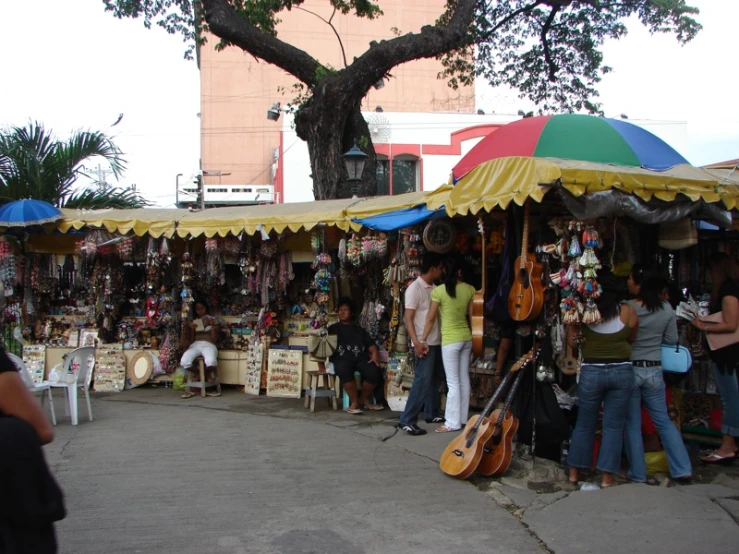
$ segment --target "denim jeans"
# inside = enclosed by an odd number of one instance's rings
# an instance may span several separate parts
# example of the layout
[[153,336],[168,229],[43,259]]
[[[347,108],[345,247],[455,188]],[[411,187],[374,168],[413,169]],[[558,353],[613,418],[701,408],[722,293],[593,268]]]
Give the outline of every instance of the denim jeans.
[[722,404],[722,425],[721,432],[725,435],[739,437],[739,377],[737,369],[732,374],[727,373],[721,374],[714,363],[714,373],[717,386],[720,396]]
[[665,385],[661,366],[655,367],[633,367],[634,377],[634,387],[628,409],[626,420],[626,435],[625,440],[626,452],[630,462],[629,479],[638,482],[645,482],[647,477],[642,435],[641,407],[643,402],[657,430],[665,452],[672,478],[689,477],[692,473],[690,459],[679,431],[668,416],[665,393]]
[[470,392],[469,366],[473,341],[464,341],[441,346],[442,356],[448,391],[447,395],[445,412],[446,426],[451,429],[457,429],[462,427],[466,424],[469,410]]
[[578,389],[579,406],[576,424],[572,434],[568,462],[570,466],[587,470],[592,467],[595,434],[601,403],[604,407],[602,423],[602,439],[596,466],[598,470],[609,473],[619,473],[621,465],[621,456],[626,415],[634,380],[631,363],[592,365],[584,364],[581,368]]
[[440,406],[440,386],[443,375],[443,368],[441,356],[441,346],[429,346],[428,352],[425,357],[417,359],[415,370],[415,377],[407,400],[405,409],[399,419],[401,425],[409,424],[413,425],[417,424],[419,412],[423,409],[427,421],[441,415]]

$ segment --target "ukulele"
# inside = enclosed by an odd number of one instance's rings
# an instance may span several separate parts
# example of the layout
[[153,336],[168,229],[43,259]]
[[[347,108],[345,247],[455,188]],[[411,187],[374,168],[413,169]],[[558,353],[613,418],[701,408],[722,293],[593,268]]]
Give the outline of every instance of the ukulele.
[[488,443],[494,432],[494,426],[487,416],[491,411],[501,392],[513,374],[517,372],[533,359],[533,350],[515,363],[487,404],[480,415],[475,415],[470,418],[461,434],[450,443],[442,454],[440,461],[440,467],[443,472],[450,476],[461,479],[467,478],[477,469],[483,454],[484,445]]
[[472,353],[474,357],[479,357],[483,355],[484,351],[485,299],[486,277],[486,254],[485,235],[482,218],[478,218],[478,223],[479,231],[482,238],[482,276],[481,289],[476,291],[473,297],[471,311],[472,348]]
[[[508,469],[512,459],[512,439],[519,427],[519,420],[510,413],[509,409],[524,372],[520,370],[508,394],[504,407],[496,410],[491,414],[490,419],[496,421],[493,434],[483,448],[483,455],[476,471],[484,476],[503,475]],[[529,356],[529,362],[533,357],[533,350],[524,357]]]
[[565,351],[556,359],[556,364],[563,374],[568,375],[573,375],[577,372],[579,364],[579,360],[574,354],[574,352],[565,339]]
[[544,302],[544,289],[542,279],[543,269],[542,264],[538,263],[534,254],[528,253],[528,233],[530,200],[525,203],[525,211],[522,238],[521,254],[515,263],[514,268],[517,268],[517,274],[508,297],[508,308],[511,318],[516,321],[533,321],[540,315]]

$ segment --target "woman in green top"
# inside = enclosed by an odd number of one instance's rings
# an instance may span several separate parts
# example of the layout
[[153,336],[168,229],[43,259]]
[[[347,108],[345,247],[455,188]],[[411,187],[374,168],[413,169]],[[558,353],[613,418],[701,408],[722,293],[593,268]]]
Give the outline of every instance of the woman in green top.
[[424,343],[433,328],[436,318],[441,312],[441,350],[448,390],[445,413],[445,425],[437,428],[435,432],[449,432],[461,430],[468,418],[470,391],[469,368],[472,346],[472,334],[470,326],[471,306],[475,288],[463,281],[463,266],[458,259],[451,257],[446,260],[446,274],[444,286],[435,288],[431,294],[431,304],[422,336],[419,342]]
[[[614,474],[620,473],[623,438],[627,411],[634,384],[634,375],[631,362],[631,346],[638,330],[638,317],[633,307],[623,302],[624,292],[618,280],[604,269],[598,276],[603,291],[595,302],[602,317],[602,323],[583,325],[580,330],[583,342],[581,347],[582,363],[579,374],[578,389],[578,413],[575,427],[572,433],[570,450],[568,458],[570,483],[579,483],[581,469],[590,469],[592,465],[595,436],[600,409],[603,404],[602,437],[596,468],[602,472],[602,488],[614,485]],[[575,325],[568,328],[568,344],[574,349],[577,341]]]

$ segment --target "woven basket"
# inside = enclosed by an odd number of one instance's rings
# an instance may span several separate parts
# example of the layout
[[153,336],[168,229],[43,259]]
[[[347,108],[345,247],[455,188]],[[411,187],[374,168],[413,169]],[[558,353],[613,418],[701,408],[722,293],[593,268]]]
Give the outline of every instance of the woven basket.
[[676,250],[688,248],[698,243],[698,233],[697,228],[691,219],[684,219],[679,221],[663,223],[660,226],[658,243],[660,247],[672,250]]

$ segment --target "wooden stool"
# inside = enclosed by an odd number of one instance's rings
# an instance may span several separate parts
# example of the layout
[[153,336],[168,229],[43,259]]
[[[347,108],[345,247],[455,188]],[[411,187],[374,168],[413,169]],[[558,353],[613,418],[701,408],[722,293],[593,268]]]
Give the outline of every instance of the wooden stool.
[[[338,409],[337,396],[335,385],[335,375],[326,372],[314,371],[308,371],[309,381],[309,385],[305,390],[305,397],[304,408],[310,408],[310,412],[315,412],[315,398],[327,397],[329,406],[336,410]],[[324,378],[322,388],[318,388],[322,377]]]
[[187,371],[187,376],[186,391],[192,394],[191,387],[199,387],[201,392],[201,397],[206,397],[206,389],[210,387],[215,387],[219,396],[221,393],[221,388],[217,365],[213,368],[214,380],[211,382],[206,381],[205,361],[203,357],[197,357],[193,363],[198,365],[200,381],[191,381],[192,368]]

